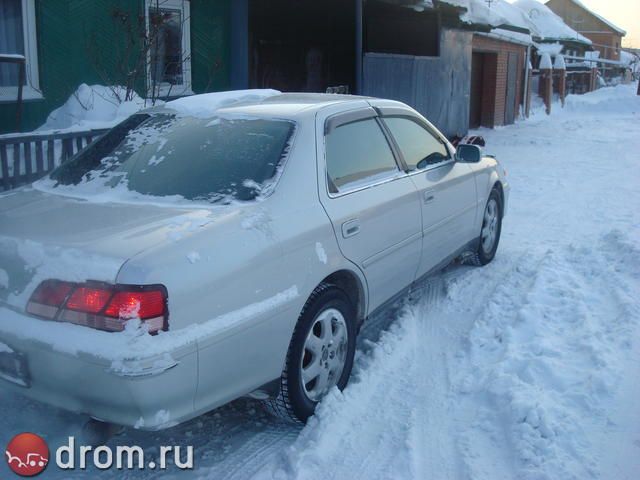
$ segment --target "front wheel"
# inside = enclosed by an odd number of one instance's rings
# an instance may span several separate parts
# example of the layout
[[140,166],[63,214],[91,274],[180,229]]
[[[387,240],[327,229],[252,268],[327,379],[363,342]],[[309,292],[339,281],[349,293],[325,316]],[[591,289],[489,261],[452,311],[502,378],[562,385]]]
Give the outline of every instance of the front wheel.
[[502,222],[502,202],[501,197],[498,191],[495,189],[491,192],[484,211],[482,227],[477,249],[473,254],[471,258],[471,263],[479,266],[483,266],[489,263],[494,259],[500,241]]
[[341,390],[346,386],[352,369],[355,352],[356,322],[355,308],[343,290],[328,284],[321,284],[311,295],[300,316],[292,337],[287,355],[285,367],[281,377],[280,391],[277,397],[266,402],[267,408],[277,416],[296,422],[305,422],[313,414],[318,403],[334,386]]

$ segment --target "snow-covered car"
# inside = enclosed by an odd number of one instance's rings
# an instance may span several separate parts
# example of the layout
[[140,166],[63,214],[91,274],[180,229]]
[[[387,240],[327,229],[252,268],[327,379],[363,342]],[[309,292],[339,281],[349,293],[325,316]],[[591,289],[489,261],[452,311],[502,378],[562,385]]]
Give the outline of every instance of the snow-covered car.
[[263,400],[274,412],[295,421],[305,421],[328,390],[345,387],[351,373],[357,332],[367,317],[408,290],[416,281],[461,256],[480,266],[490,262],[496,254],[509,190],[502,167],[475,146],[462,145],[456,150],[436,128],[410,107],[394,101],[352,96],[283,93],[214,108],[206,94],[134,114],[42,180],[0,197],[0,384],[35,399],[107,422],[149,430],[173,426],[245,395]]

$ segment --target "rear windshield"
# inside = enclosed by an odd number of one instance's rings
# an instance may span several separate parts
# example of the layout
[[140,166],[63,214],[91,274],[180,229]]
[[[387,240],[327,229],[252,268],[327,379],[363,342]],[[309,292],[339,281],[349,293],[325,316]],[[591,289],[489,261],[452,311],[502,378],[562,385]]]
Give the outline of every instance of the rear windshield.
[[82,185],[83,195],[88,191],[100,194],[116,187],[124,187],[139,194],[155,196],[179,196],[189,200],[217,203],[229,203],[235,200],[246,201],[255,199],[271,185],[287,153],[295,125],[291,121],[254,118],[213,118],[205,119],[164,114],[137,114],[115,127],[88,148],[52,172],[51,179],[58,185]]

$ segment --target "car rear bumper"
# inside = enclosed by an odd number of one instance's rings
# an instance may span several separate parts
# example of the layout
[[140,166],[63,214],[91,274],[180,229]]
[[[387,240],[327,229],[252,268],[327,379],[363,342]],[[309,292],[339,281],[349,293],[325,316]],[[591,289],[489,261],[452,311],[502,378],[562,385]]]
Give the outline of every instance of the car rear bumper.
[[[18,375],[0,375],[0,388],[13,390],[22,395],[76,413],[85,414],[103,421],[149,430],[166,428],[192,417],[194,413],[194,401],[197,382],[197,348],[195,344],[187,345],[173,351],[155,351],[150,354],[134,353],[128,358],[114,359],[104,355],[104,348],[88,343],[92,339],[99,343],[104,337],[105,332],[97,332],[87,328],[39,320],[0,307],[0,350],[24,359],[25,371]],[[28,330],[34,327],[34,322],[40,323],[43,328],[51,333],[71,337],[68,343],[72,348],[60,349],[61,342],[28,336]],[[16,322],[25,322],[27,334],[16,333]],[[72,335],[76,329],[81,329],[77,338]],[[83,342],[85,348],[78,348]]]

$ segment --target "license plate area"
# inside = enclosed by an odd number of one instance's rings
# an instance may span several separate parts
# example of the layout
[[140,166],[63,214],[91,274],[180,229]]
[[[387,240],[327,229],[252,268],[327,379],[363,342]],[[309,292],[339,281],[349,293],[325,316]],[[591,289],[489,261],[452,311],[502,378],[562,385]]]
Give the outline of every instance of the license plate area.
[[0,343],[0,371],[0,378],[25,388],[30,387],[30,379],[27,361],[25,355],[14,351],[5,345]]

